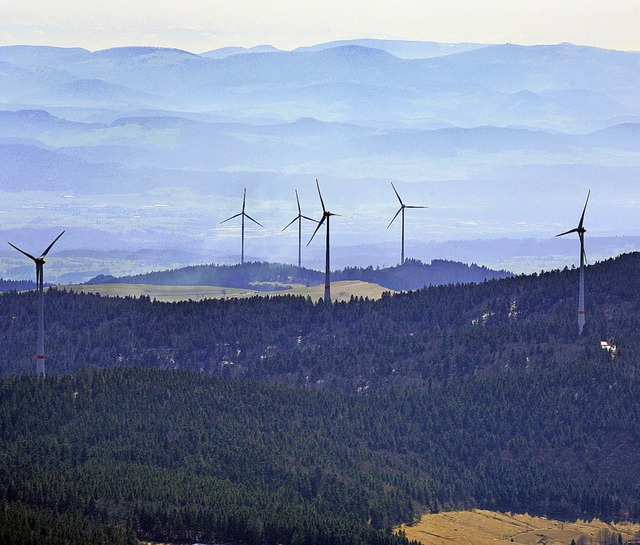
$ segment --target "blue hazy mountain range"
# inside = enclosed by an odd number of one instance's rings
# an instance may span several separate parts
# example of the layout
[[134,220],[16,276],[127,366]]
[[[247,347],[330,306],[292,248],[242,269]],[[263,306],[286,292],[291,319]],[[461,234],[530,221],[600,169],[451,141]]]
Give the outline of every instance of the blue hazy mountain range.
[[[412,59],[438,57],[485,47],[487,45],[470,43],[454,44],[431,42],[421,42],[402,40],[391,40],[369,39],[364,38],[351,40],[338,40],[310,46],[298,47],[293,51],[300,52],[319,51],[344,46],[356,45],[385,51],[399,58]],[[226,47],[201,53],[201,56],[212,58],[224,58],[235,54],[256,53],[275,52],[282,51],[269,45],[262,45],[249,48],[237,47]]]
[[[524,125],[550,129],[593,130],[612,124],[612,119],[638,115],[640,53],[623,52],[565,45],[528,47],[511,45],[489,46],[449,55],[422,59],[400,59],[381,49],[352,45],[305,51],[237,54],[217,59],[173,49],[126,47],[93,52],[81,50],[17,46],[0,48],[0,79],[4,104],[37,104],[44,107],[117,109],[125,107],[204,111],[229,118],[266,117],[290,121],[306,115],[329,121],[366,121],[372,125],[423,126],[431,121],[460,125]],[[589,106],[582,109],[577,101]]]
[[[557,253],[526,255],[501,239],[548,239],[577,223],[588,189],[593,190],[586,221],[589,237],[619,241],[625,235],[632,244],[601,245],[593,258],[606,257],[618,248],[635,249],[640,187],[640,54],[564,44],[543,46],[452,44],[362,39],[327,43],[286,52],[267,46],[221,49],[199,54],[168,48],[126,47],[93,52],[84,49],[25,46],[0,47],[0,227],[6,238],[29,247],[64,227],[68,231],[59,244],[68,251],[156,248],[233,262],[239,253],[239,224],[218,222],[240,211],[243,187],[247,187],[247,211],[266,228],[248,227],[245,251],[254,259],[293,262],[297,252],[297,232],[280,230],[297,214],[293,190],[298,188],[304,215],[320,215],[314,179],[320,180],[326,205],[341,216],[331,223],[337,266],[394,264],[399,254],[399,223],[386,229],[399,204],[389,184],[392,180],[406,203],[430,207],[407,212],[407,256],[427,261],[439,257],[426,249],[457,240],[492,239],[519,252],[493,261],[474,260],[493,267],[527,271],[546,263],[575,262],[571,242],[557,241]],[[321,239],[305,249],[307,265],[320,267],[324,250]],[[0,275],[16,270],[11,253],[0,248]],[[143,272],[101,268],[95,274]]]

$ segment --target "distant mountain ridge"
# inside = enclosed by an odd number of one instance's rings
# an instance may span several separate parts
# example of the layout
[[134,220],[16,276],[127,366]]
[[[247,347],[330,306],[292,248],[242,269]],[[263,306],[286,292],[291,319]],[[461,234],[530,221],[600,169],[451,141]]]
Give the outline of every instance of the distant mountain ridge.
[[[290,52],[315,52],[345,46],[358,46],[385,51],[399,58],[406,59],[428,58],[453,54],[468,51],[488,46],[488,44],[464,43],[445,43],[403,40],[390,40],[361,38],[355,39],[337,40],[309,46],[303,46],[295,48]],[[252,47],[225,47],[200,53],[201,56],[220,59],[233,55],[252,53],[265,53],[282,52],[282,50],[269,45],[259,45]]]
[[[178,170],[198,168],[202,175],[219,179],[225,175],[220,171],[242,164],[256,168],[280,170],[292,164],[309,162],[320,156],[339,161],[367,158],[376,161],[385,156],[408,158],[421,157],[456,158],[462,153],[505,154],[517,151],[542,154],[579,153],[585,156],[600,149],[637,151],[640,147],[640,123],[625,123],[585,134],[558,134],[551,131],[490,126],[427,129],[411,128],[381,130],[353,123],[329,122],[311,118],[300,118],[293,122],[255,125],[249,123],[200,121],[178,116],[154,116],[120,117],[108,123],[70,121],[41,110],[0,111],[0,129],[5,137],[0,142],[0,168],[5,186],[27,189],[56,189],[58,180],[64,181],[62,188],[86,189],[107,179],[109,192],[128,186],[127,179],[134,178],[139,189],[145,184],[172,184]],[[135,170],[141,167],[155,170],[147,174]]]
[[[87,50],[20,46],[0,47],[0,80],[9,85],[0,96],[7,104],[14,101],[48,103],[65,101],[63,96],[55,98],[47,95],[46,88],[68,86],[77,80],[103,80],[101,91],[106,95],[110,89],[121,97],[127,88],[131,90],[130,102],[146,107],[173,104],[176,98],[185,105],[211,100],[213,104],[241,98],[225,96],[224,92],[240,87],[255,94],[270,95],[277,91],[246,86],[276,81],[282,90],[294,91],[298,85],[310,86],[347,80],[357,86],[368,84],[396,90],[397,101],[403,104],[402,94],[409,92],[409,96],[422,97],[424,91],[457,89],[461,92],[542,92],[548,90],[588,90],[632,94],[625,101],[637,94],[640,53],[614,51],[563,44],[544,46],[461,44],[437,44],[429,42],[400,42],[364,39],[340,41],[283,52],[267,45],[247,49],[225,48],[200,55],[171,48],[123,47],[91,52]],[[394,56],[404,48],[426,51],[421,55]],[[382,64],[371,65],[373,59]]]
[[483,48],[488,46],[488,44],[469,43],[444,43],[424,41],[394,40],[370,39],[362,38],[364,39],[342,40],[338,40],[312,46],[297,47],[294,51],[298,52],[315,51],[319,51],[347,45],[354,45],[382,50],[399,58],[408,59],[428,58],[444,56],[473,50]]
[[[154,272],[132,276],[118,277],[100,275],[88,281],[87,284],[106,284],[113,283],[200,286],[217,286],[233,288],[250,288],[260,291],[276,289],[259,283],[273,283],[278,285],[280,289],[288,284],[298,284],[315,285],[324,281],[324,272],[277,263],[255,262],[241,265],[199,265],[165,271]],[[514,275],[506,271],[495,271],[483,266],[471,265],[445,260],[433,260],[430,265],[417,260],[409,259],[405,264],[386,268],[362,267],[349,267],[331,274],[332,281],[353,280],[375,283],[391,290],[401,291],[421,289],[421,287],[461,283],[476,283],[491,279],[506,278]]]
[[[562,230],[567,214],[590,188],[593,196],[589,210],[590,234],[635,236],[640,170],[640,54],[564,44],[538,46],[430,43],[356,39],[281,51],[269,46],[219,52],[212,56],[163,47],[124,47],[93,52],[81,49],[19,46],[0,47],[0,187],[9,191],[7,203],[31,202],[10,207],[3,219],[6,231],[18,225],[52,225],[94,232],[92,239],[102,240],[116,221],[128,251],[156,246],[213,250],[235,260],[237,227],[218,227],[216,222],[229,216],[244,187],[261,212],[260,222],[265,226],[252,247],[252,260],[288,261],[295,252],[291,233],[280,234],[284,214],[295,207],[292,191],[297,188],[305,211],[319,205],[313,181],[319,179],[328,202],[358,207],[359,219],[341,218],[336,247],[366,247],[372,240],[390,245],[398,226],[387,230],[384,218],[392,219],[394,199],[389,182],[393,180],[404,199],[429,206],[427,212],[411,217],[410,238],[421,243],[488,238],[547,238]],[[375,260],[366,255],[354,261],[341,261],[339,266],[394,263],[393,257]],[[310,263],[320,266],[316,248],[309,248]],[[410,253],[427,262],[438,254]],[[91,248],[91,240],[82,239],[76,248]]]

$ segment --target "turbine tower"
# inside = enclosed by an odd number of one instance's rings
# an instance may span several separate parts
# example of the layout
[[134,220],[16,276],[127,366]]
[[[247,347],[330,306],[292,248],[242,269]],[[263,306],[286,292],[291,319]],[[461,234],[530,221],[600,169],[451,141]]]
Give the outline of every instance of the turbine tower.
[[409,205],[405,205],[399,195],[393,183],[391,182],[392,187],[400,203],[400,207],[389,224],[388,228],[391,226],[399,214],[401,213],[402,234],[401,253],[401,265],[404,265],[405,259],[405,209],[410,208],[428,208],[425,206]]
[[590,190],[589,190],[582,214],[577,227],[568,231],[555,235],[558,237],[566,235],[575,232],[578,234],[580,242],[580,262],[579,285],[578,323],[579,333],[581,335],[585,324],[585,312],[584,289],[584,267],[586,259],[586,255],[584,247],[584,235],[586,231],[583,225],[586,210],[590,194]]
[[258,225],[264,228],[264,226],[251,217],[245,213],[246,199],[246,188],[244,188],[243,203],[241,212],[230,217],[221,222],[221,224],[226,222],[239,216],[242,218],[241,227],[241,264],[245,263],[244,262],[244,243],[245,221],[245,217],[252,221]]
[[330,230],[329,221],[331,216],[338,215],[326,210],[320,191],[318,180],[316,178],[316,183],[323,211],[323,214],[311,238],[307,244],[307,247],[309,245],[324,222],[326,221],[326,249],[325,272],[325,280],[324,299],[326,304],[331,304],[330,285]]
[[302,223],[302,218],[313,222],[318,223],[317,221],[309,217],[302,215],[301,210],[298,194],[297,190],[295,190],[296,197],[298,210],[298,215],[286,226],[281,230],[284,231],[296,221],[298,221],[298,267],[301,268],[301,251],[302,229],[301,227]]
[[38,375],[45,376],[44,336],[44,316],[43,277],[43,271],[44,259],[53,246],[65,231],[62,231],[53,241],[40,256],[36,258],[32,255],[22,250],[10,242],[8,244],[20,252],[34,261],[36,268],[36,282],[39,292],[39,315],[37,339],[37,360],[36,371]]

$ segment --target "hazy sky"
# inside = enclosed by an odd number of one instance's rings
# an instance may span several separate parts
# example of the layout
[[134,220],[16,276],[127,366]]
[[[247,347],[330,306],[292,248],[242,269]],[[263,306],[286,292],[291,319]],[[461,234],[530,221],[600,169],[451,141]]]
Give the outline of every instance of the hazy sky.
[[528,44],[565,42],[624,50],[640,50],[640,0],[393,0],[327,0],[312,2],[299,0],[0,0],[0,45],[19,44],[77,46],[93,50],[122,45],[154,45],[179,48],[199,52],[231,45],[250,46],[267,43],[285,50],[332,40],[363,37],[451,42],[512,43]]

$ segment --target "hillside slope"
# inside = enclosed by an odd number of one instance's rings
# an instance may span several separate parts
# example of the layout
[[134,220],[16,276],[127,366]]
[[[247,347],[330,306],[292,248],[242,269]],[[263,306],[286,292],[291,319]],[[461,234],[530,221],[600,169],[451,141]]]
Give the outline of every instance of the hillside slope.
[[[640,307],[639,286],[628,280],[639,276],[640,254],[629,254],[586,268],[587,323],[584,334],[578,338],[576,321],[578,270],[567,270],[466,285],[441,286],[390,296],[374,301],[361,299],[333,304],[330,309],[298,296],[221,300],[169,304],[140,299],[119,299],[54,291],[47,293],[45,305],[49,370],[55,373],[71,371],[85,365],[111,366],[117,364],[160,366],[352,392],[362,388],[385,389],[400,386],[419,386],[471,375],[561,365],[583,355],[594,357],[601,352],[600,341],[611,341],[625,357],[635,357],[638,335],[634,319]],[[0,316],[0,374],[18,373],[30,370],[34,344],[36,293],[2,295],[3,312]]]
[[[51,291],[46,294],[49,375],[44,381],[31,375],[36,294],[10,292],[0,296],[0,365],[5,376],[0,381],[0,499],[10,535],[64,513],[66,526],[83,519],[96,535],[112,534],[114,544],[137,538],[170,541],[212,541],[218,539],[251,544],[405,543],[402,536],[392,537],[386,529],[430,510],[477,508],[559,517],[640,520],[640,372],[640,336],[638,330],[640,254],[629,254],[587,268],[587,324],[583,337],[576,336],[577,270],[565,270],[469,285],[434,287],[371,301],[356,299],[328,307],[297,296],[171,304]],[[616,346],[615,357],[599,345],[603,339]]]
[[[132,276],[115,277],[100,275],[87,282],[89,284],[101,284],[114,283],[189,286],[216,286],[272,291],[286,289],[287,284],[303,284],[307,286],[324,283],[324,273],[320,271],[283,264],[262,262],[255,262],[238,265],[199,265],[164,271],[159,271]],[[471,265],[445,260],[433,260],[429,265],[417,260],[408,259],[404,265],[381,268],[372,268],[351,267],[330,273],[332,281],[357,280],[378,284],[389,289],[398,291],[419,289],[426,286],[476,282],[512,276],[508,271],[495,271],[483,266]]]
[[561,369],[522,371],[486,378],[477,377],[398,395],[347,395],[209,377],[202,374],[134,368],[83,370],[76,374],[50,378],[20,377],[0,379],[0,504],[6,507],[25,505],[37,512],[65,513],[93,523],[113,523],[140,538],[168,541],[212,541],[218,539],[239,543],[293,544],[394,543],[384,529],[414,517],[419,511],[471,507],[571,518],[581,517],[640,518],[640,439],[636,433],[640,413],[640,386],[636,366],[581,358]]

